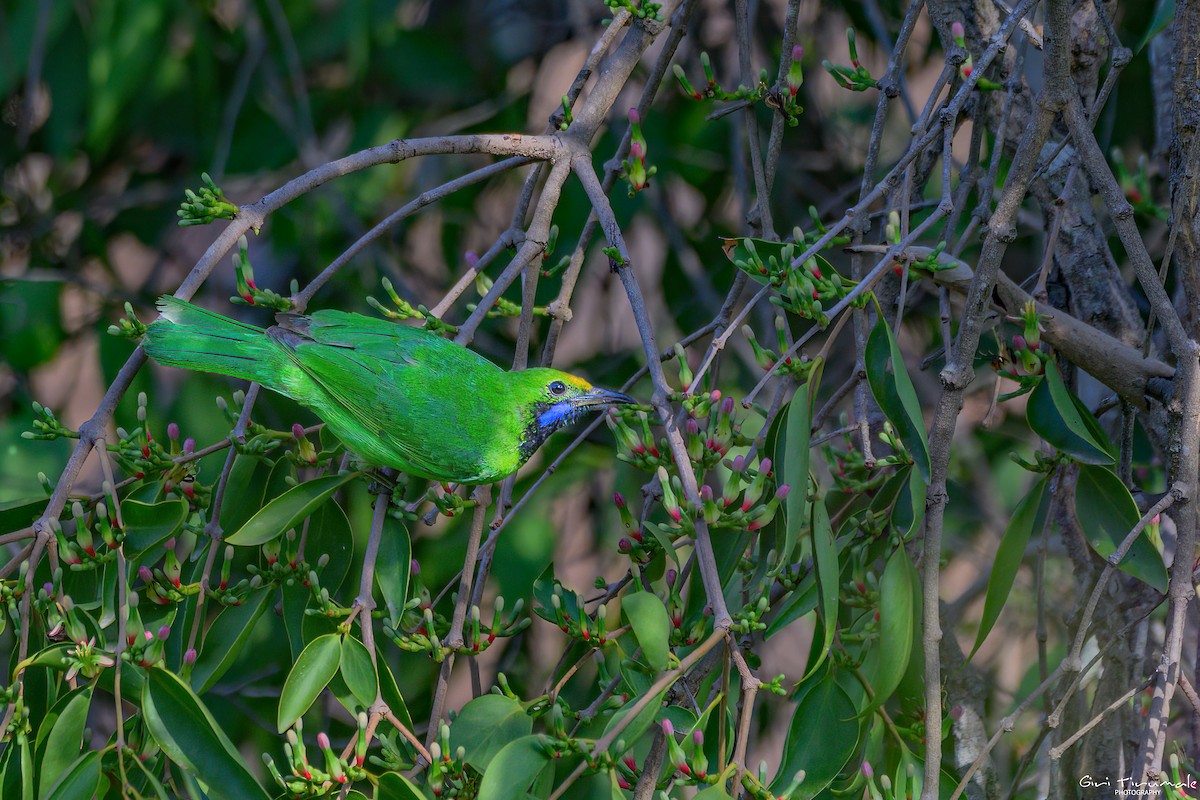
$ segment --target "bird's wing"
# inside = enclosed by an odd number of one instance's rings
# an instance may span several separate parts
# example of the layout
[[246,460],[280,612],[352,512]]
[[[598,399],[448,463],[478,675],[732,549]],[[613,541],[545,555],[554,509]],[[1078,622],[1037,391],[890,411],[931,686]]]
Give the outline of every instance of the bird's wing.
[[[280,342],[301,371],[365,433],[407,462],[433,475],[460,468],[466,458],[479,457],[471,442],[460,442],[450,409],[461,397],[477,397],[482,389],[480,382],[504,372],[477,354],[424,330],[339,311],[320,311],[310,317],[281,316],[268,335]],[[428,441],[435,432],[437,441]]]

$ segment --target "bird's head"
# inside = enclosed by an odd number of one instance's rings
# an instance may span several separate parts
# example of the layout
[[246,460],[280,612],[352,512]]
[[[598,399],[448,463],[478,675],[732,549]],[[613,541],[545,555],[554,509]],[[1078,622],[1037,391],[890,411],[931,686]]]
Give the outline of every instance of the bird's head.
[[524,423],[525,429],[521,444],[522,461],[526,459],[553,433],[571,422],[581,414],[591,410],[617,405],[636,404],[636,400],[622,393],[596,387],[581,378],[554,369],[536,368],[510,374],[522,399]]

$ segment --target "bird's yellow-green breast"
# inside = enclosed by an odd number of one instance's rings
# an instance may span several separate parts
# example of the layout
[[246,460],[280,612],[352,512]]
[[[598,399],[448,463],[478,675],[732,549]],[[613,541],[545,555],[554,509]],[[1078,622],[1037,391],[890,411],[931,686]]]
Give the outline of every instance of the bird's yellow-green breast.
[[280,314],[277,325],[265,330],[224,317],[171,296],[160,299],[161,318],[149,326],[142,347],[159,363],[253,380],[312,409],[353,452],[366,462],[441,481],[473,484],[493,481],[516,471],[553,432],[589,409],[635,402],[625,395],[594,387],[582,378],[544,368],[507,372],[475,353],[428,331],[343,311],[321,311],[308,316]]

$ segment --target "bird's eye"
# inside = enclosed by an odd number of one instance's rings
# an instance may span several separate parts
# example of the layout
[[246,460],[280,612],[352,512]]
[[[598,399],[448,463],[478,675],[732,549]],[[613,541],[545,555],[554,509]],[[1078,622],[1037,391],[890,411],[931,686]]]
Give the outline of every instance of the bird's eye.
[[548,386],[551,393],[555,395],[562,395],[566,390],[565,384],[561,381],[554,381]]

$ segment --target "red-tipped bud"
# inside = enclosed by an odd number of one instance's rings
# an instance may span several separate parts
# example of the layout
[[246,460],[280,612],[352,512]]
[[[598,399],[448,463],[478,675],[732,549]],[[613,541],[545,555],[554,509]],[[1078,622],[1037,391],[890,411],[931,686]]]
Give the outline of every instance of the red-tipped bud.
[[627,538],[621,538],[618,543],[618,552],[625,554],[631,553],[632,548],[632,542]]

